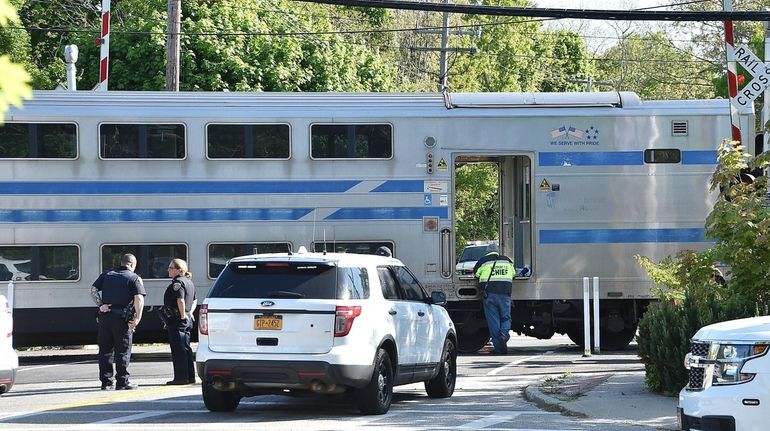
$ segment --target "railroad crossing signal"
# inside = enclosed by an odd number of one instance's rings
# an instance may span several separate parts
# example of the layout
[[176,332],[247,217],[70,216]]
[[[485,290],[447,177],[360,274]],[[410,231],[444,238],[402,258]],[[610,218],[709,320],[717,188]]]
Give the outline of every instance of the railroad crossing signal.
[[734,59],[739,64],[755,78],[742,88],[731,102],[739,111],[743,111],[752,107],[752,103],[770,84],[770,64],[764,63],[745,45],[741,44],[734,48]]

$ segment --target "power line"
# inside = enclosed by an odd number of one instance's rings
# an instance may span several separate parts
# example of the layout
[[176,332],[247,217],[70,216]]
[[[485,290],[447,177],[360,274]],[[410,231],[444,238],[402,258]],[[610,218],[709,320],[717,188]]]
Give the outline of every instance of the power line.
[[659,21],[721,21],[725,20],[740,21],[770,21],[770,12],[764,11],[660,11],[638,10],[625,11],[613,10],[534,8],[476,5],[462,5],[443,3],[417,2],[398,0],[293,0],[303,2],[327,4],[341,6],[347,6],[442,12],[477,15],[583,19],[600,20]]

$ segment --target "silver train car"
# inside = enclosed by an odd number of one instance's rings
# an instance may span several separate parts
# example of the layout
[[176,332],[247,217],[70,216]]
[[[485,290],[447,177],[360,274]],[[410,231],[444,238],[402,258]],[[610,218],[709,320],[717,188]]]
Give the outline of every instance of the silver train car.
[[[374,94],[102,92],[38,92],[20,109],[10,109],[0,132],[0,280],[15,282],[15,338],[17,345],[92,343],[95,339],[94,307],[88,292],[93,281],[125,252],[134,253],[148,293],[146,315],[136,341],[165,340],[159,320],[153,316],[169,281],[165,269],[172,256],[188,260],[200,298],[204,296],[229,258],[239,255],[307,248],[370,253],[385,244],[416,273],[429,290],[444,290],[464,351],[477,350],[488,338],[476,284],[467,274],[455,273],[455,174],[466,163],[491,163],[498,168],[500,247],[519,267],[530,266],[531,274],[514,282],[512,330],[543,339],[564,332],[577,341],[582,337],[582,277],[600,277],[602,348],[623,348],[633,337],[640,317],[652,298],[650,281],[633,256],[638,253],[658,260],[681,249],[704,247],[703,224],[715,198],[707,189],[719,142],[731,134],[727,101],[642,101],[633,93]],[[748,115],[740,118],[747,130],[754,120]]]

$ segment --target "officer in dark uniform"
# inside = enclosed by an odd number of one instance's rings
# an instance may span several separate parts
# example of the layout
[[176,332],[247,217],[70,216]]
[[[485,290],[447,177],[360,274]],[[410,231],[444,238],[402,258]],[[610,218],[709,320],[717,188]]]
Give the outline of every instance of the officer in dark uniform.
[[[105,390],[113,388],[113,375],[116,381],[115,390],[129,390],[134,389],[138,386],[129,382],[129,374],[127,369],[130,362],[133,333],[141,320],[144,303],[145,290],[142,279],[134,272],[137,260],[133,254],[124,254],[121,259],[121,266],[115,271],[111,271],[101,274],[93,284],[91,291],[92,298],[99,307],[98,322],[98,347],[99,376],[101,381],[101,389]],[[113,370],[113,360],[116,366]]]
[[197,304],[196,292],[192,280],[192,275],[188,270],[187,264],[183,259],[175,258],[170,263],[168,267],[168,273],[172,280],[164,294],[164,306],[162,310],[170,344],[174,373],[174,378],[165,384],[170,385],[183,385],[195,383],[194,355],[190,343],[190,334],[193,323],[192,314]]

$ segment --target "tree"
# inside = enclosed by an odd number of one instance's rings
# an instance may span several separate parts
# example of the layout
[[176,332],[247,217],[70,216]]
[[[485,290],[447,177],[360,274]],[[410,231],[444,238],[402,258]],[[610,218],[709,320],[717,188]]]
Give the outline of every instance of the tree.
[[[240,2],[183,1],[182,22],[181,90],[293,91],[387,91],[393,88],[395,68],[377,49],[371,49],[362,39],[335,33],[338,17],[325,14],[322,5],[299,4],[285,0],[249,0]],[[110,75],[109,88],[115,90],[162,90],[165,83],[166,2],[162,0],[122,0],[113,2],[110,41]],[[100,49],[92,41],[98,34],[99,22],[98,1],[66,0],[62,2],[27,2],[22,15],[28,27],[63,27],[66,31],[46,32],[32,29],[32,43],[39,55],[34,61],[42,69],[57,61],[64,44],[75,43],[80,49],[81,88],[91,88],[97,84]],[[365,16],[368,21],[378,21],[378,15],[351,9],[346,15]]]
[[[340,7],[280,0],[246,0],[242,2],[183,1],[182,23],[181,90],[296,91],[435,91],[438,69],[438,55],[415,49],[439,46],[440,35],[416,30],[427,28],[437,30],[441,25],[441,14],[371,8]],[[453,14],[450,23],[451,31],[481,29],[478,35],[451,36],[450,46],[476,47],[477,55],[450,54],[449,85],[455,91],[568,91],[582,89],[581,85],[568,82],[570,76],[586,76],[591,72],[582,41],[575,33],[542,31],[540,22]],[[99,47],[93,44],[99,28],[99,0],[63,0],[56,2],[27,0],[21,10],[22,19],[29,30],[35,68],[48,79],[35,79],[35,88],[53,88],[64,76],[61,54],[65,44],[76,43],[80,49],[80,88],[92,88],[98,77]],[[161,90],[165,75],[166,3],[162,0],[113,0],[110,57],[110,89]],[[530,4],[524,0],[496,0],[496,4],[524,6]]]
[[662,32],[642,34],[631,34],[623,37],[620,42],[603,53],[597,62],[598,80],[612,82],[616,91],[635,91],[642,99],[693,99],[714,97],[714,89],[713,82],[718,76],[710,63],[698,60],[692,53],[675,47]]
[[[31,89],[29,85],[30,76],[22,66],[13,62],[11,56],[6,53],[0,56],[0,124],[3,124],[3,115],[10,105],[20,107],[23,99],[27,99],[31,97]],[[0,0],[0,27],[6,26],[10,23],[17,23],[19,19],[13,6],[6,0]],[[5,34],[0,34],[0,42],[2,42]]]
[[497,165],[493,163],[469,163],[457,168],[455,186],[456,194],[455,198],[456,202],[455,221],[457,227],[456,238],[456,245],[458,252],[468,241],[477,240],[489,240],[498,238],[498,215],[499,209],[498,186],[498,174]]

